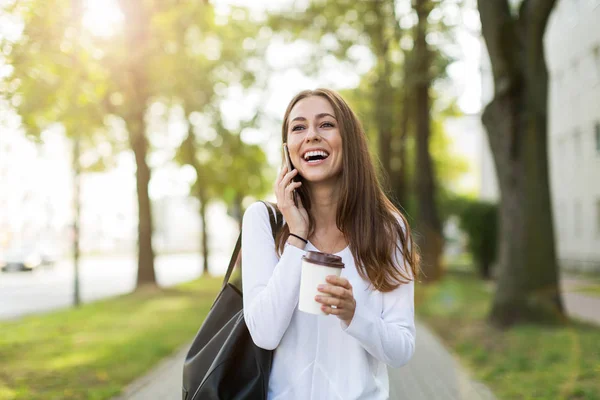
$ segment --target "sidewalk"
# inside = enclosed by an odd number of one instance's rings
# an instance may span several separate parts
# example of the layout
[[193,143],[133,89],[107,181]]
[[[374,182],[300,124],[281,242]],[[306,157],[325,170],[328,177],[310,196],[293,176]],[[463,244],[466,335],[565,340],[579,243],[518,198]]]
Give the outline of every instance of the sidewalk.
[[[482,384],[472,380],[466,372],[427,327],[417,322],[417,342],[415,355],[407,366],[397,369],[389,368],[390,386],[390,399],[432,400],[485,400],[494,399],[492,393]],[[148,374],[135,381],[126,388],[123,394],[112,400],[181,400],[182,365],[188,348],[187,344],[178,352],[164,361]],[[600,298],[581,294],[573,291],[578,287],[588,284],[585,280],[571,277],[561,277],[561,286],[564,302],[568,315],[583,320],[600,325]]]
[[[483,385],[470,379],[468,375],[428,328],[417,322],[417,338],[415,355],[407,366],[397,369],[389,368],[390,386],[390,399],[433,400],[490,400],[495,398],[490,391]],[[135,381],[125,389],[124,394],[112,400],[181,400],[182,365],[187,351],[187,345],[179,351],[164,361],[147,375]]]
[[588,285],[592,282],[579,278],[566,276],[561,278],[561,288],[563,296],[564,305],[569,316],[599,325],[600,325],[600,297],[593,296],[575,292],[576,288]]

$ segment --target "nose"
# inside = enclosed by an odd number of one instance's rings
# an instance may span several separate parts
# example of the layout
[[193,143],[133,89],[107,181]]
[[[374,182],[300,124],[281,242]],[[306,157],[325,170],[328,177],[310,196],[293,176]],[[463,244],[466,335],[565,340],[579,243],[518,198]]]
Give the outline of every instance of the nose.
[[307,131],[307,133],[305,137],[305,141],[307,142],[316,141],[320,141],[321,138],[319,133],[317,129],[314,128],[316,127],[310,126]]

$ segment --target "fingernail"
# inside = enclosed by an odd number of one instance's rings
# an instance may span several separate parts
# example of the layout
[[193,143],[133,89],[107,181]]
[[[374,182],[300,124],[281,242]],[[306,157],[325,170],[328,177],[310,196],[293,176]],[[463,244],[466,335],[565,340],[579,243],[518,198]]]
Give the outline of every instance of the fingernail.
[[321,300],[321,296],[317,295],[316,297],[315,295],[315,300],[317,301]]
[[325,287],[326,286],[321,284],[319,285],[318,285],[317,289],[320,290],[324,289]]

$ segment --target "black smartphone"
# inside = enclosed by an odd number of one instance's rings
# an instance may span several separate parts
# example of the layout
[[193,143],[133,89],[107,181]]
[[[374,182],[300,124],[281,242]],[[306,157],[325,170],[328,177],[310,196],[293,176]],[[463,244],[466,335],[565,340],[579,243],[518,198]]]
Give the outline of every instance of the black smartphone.
[[[291,172],[294,168],[291,162],[291,161],[288,148],[286,143],[283,144],[283,149],[284,157],[288,172]],[[293,197],[294,203],[297,207],[298,206],[297,195],[295,188],[292,193],[293,193]],[[296,181],[295,176],[293,179],[292,177],[292,182]]]

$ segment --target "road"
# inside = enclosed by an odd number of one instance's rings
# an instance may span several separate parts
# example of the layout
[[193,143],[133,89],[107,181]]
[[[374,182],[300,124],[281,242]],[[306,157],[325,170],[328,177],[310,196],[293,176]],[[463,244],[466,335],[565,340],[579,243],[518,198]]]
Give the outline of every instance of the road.
[[[44,312],[71,306],[73,301],[73,277],[74,271],[72,261],[61,261],[51,267],[32,272],[22,272],[0,273],[0,320],[12,319],[29,314]],[[82,302],[87,302],[131,292],[134,288],[137,274],[137,262],[134,256],[107,256],[105,257],[83,257],[80,262],[80,290]],[[155,267],[158,284],[164,287],[191,280],[200,276],[202,258],[199,254],[162,255],[156,258]],[[224,274],[229,258],[228,253],[214,255],[209,258],[209,265],[219,267],[210,269],[211,274]]]

